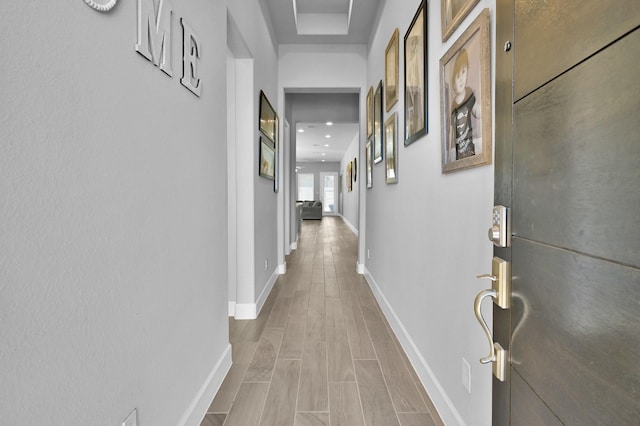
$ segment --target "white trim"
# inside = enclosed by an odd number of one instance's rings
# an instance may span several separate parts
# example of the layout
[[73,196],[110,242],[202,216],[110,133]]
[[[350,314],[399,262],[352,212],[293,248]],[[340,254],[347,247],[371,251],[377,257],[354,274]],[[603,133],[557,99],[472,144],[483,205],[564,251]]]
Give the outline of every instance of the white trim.
[[343,215],[340,215],[347,226],[357,237],[359,234],[359,233],[358,229],[353,226]]
[[365,278],[368,283],[386,318],[397,337],[404,350],[438,412],[444,424],[455,424],[464,425],[466,424],[450,398],[449,398],[433,372],[415,344],[413,340],[366,267],[365,268]]
[[235,303],[235,319],[240,320],[251,320],[256,319],[272,289],[278,277],[277,271],[274,271],[256,302],[257,303],[247,303],[243,304],[239,303]]
[[357,273],[364,276],[366,268],[364,264],[357,262]]
[[237,320],[251,320],[257,318],[256,309],[256,304],[254,303],[240,304],[242,303],[236,303],[235,306],[234,318]]
[[297,241],[296,241],[292,243],[291,242],[290,248],[291,246],[291,250],[297,250]]
[[231,317],[235,317],[236,309],[236,302],[234,301],[229,301],[228,304],[228,316]]
[[282,275],[286,274],[287,268],[286,260],[283,264],[279,264],[278,266],[277,273],[280,275]]
[[210,405],[221,386],[223,381],[231,367],[232,363],[232,356],[231,345],[229,343],[222,355],[216,363],[203,384],[194,398],[178,423],[179,426],[199,426],[201,423]]

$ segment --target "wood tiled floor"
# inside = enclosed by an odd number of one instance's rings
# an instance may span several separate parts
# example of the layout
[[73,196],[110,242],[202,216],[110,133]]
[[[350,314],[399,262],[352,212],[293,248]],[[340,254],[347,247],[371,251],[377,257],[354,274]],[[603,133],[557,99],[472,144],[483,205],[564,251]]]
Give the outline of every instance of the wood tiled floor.
[[230,338],[233,350],[233,365],[200,426],[234,426],[275,425],[390,426],[443,425],[437,413],[394,336],[364,278],[356,273],[357,239],[340,218],[326,217],[321,221],[304,221],[297,248],[287,259],[288,273],[279,277],[258,318],[252,321],[230,320]]

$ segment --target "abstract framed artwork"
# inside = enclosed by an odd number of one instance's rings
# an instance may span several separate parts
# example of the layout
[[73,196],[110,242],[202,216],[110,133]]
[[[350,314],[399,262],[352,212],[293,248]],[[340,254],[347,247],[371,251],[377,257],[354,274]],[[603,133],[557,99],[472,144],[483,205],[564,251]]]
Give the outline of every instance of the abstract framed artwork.
[[426,2],[423,0],[418,9],[404,38],[404,49],[405,97],[404,104],[405,134],[404,143],[406,147],[428,133],[427,98],[427,25],[427,17]]
[[259,130],[273,143],[275,143],[276,131],[276,114],[274,109],[263,91],[261,89],[259,100]]
[[443,173],[489,164],[492,160],[491,98],[489,9],[485,9],[470,25],[440,60],[440,79],[442,130],[442,169]]
[[260,137],[259,170],[259,175],[266,178],[271,179],[275,179],[275,152],[274,148],[270,145],[268,141]]
[[388,184],[393,184],[398,182],[397,177],[397,136],[396,138],[397,130],[397,114],[393,113],[385,122],[385,182]]
[[374,164],[381,162],[383,158],[383,130],[382,125],[383,113],[382,109],[383,93],[383,83],[380,81],[375,92],[374,99],[374,145],[373,149],[374,153]]
[[399,63],[399,31],[396,27],[385,51],[385,105],[387,113],[398,101],[399,69],[398,61]]
[[373,141],[370,137],[366,144],[366,185],[367,189],[373,188],[372,187],[373,157]]
[[445,42],[457,28],[479,1],[480,0],[441,0],[441,13],[442,41]]

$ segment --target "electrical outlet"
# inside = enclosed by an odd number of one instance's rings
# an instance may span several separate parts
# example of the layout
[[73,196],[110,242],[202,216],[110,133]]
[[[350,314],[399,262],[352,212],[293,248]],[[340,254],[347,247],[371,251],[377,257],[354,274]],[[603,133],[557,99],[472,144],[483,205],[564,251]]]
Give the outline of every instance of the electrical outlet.
[[137,409],[134,409],[127,417],[122,423],[122,426],[137,426]]
[[368,247],[367,252],[367,259],[370,259],[370,250]]
[[268,259],[265,259],[265,264],[264,268],[265,266],[265,272],[268,268]]
[[462,359],[462,383],[468,393],[471,393],[471,378],[470,365],[464,357]]

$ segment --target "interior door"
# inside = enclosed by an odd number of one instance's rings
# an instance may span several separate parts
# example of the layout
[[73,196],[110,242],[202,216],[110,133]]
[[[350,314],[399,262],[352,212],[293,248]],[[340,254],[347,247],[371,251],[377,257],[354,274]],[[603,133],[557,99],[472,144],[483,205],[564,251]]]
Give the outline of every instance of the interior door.
[[636,0],[605,2],[598,0],[497,0],[496,21],[496,129],[495,204],[509,207],[511,240],[508,247],[495,247],[494,255],[510,262],[512,295],[510,309],[503,309],[494,304],[493,337],[507,352],[506,378],[493,381],[493,424],[534,425],[638,424],[640,417],[640,34],[640,2]]
[[321,200],[323,203],[323,215],[335,215],[338,211],[338,202],[339,198],[338,191],[338,172],[320,172]]

